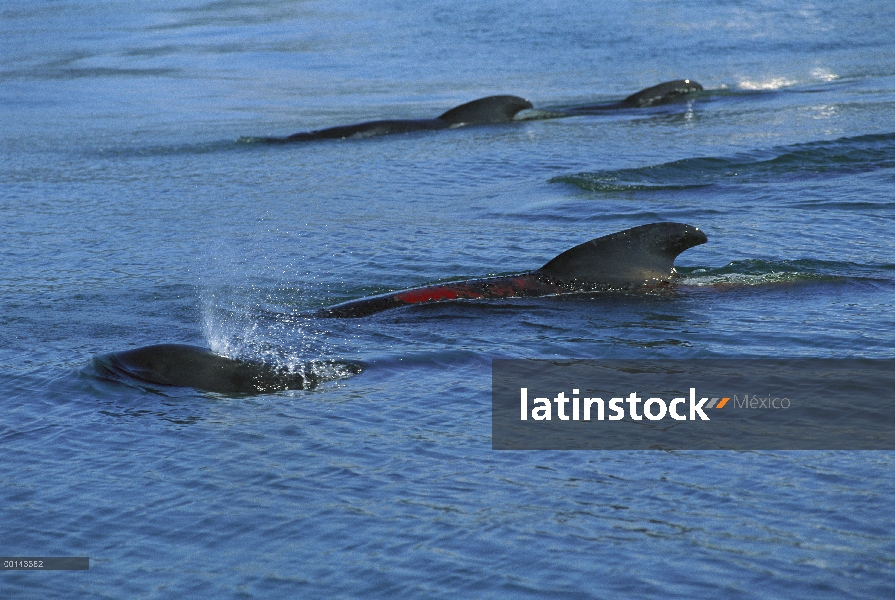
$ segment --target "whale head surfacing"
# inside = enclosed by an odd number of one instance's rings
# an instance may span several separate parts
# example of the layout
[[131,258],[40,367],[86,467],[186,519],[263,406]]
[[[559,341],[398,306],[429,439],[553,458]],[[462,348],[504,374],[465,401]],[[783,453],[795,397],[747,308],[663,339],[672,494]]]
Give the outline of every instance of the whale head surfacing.
[[340,363],[331,365],[331,373],[321,374],[310,368],[297,372],[259,362],[228,358],[212,353],[209,349],[183,344],[158,344],[110,354],[96,358],[93,365],[101,376],[113,379],[126,377],[154,385],[188,387],[216,393],[245,395],[290,390],[312,389],[322,382],[358,373],[362,369],[354,363]]
[[704,90],[703,86],[694,80],[686,79],[663,82],[662,83],[642,90],[625,98],[620,104],[625,107],[630,107],[637,108],[651,106],[673,102],[683,97]]

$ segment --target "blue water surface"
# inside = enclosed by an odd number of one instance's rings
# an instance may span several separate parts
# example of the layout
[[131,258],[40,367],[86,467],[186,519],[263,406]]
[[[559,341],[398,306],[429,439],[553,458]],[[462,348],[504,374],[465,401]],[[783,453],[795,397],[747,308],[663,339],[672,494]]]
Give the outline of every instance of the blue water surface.
[[[826,2],[637,1],[624,3],[335,1],[131,2],[0,0],[0,449],[0,555],[91,557],[89,572],[1,572],[2,598],[326,597],[531,598],[890,598],[895,596],[895,455],[891,452],[500,452],[490,449],[492,358],[892,357],[895,344],[895,5],[877,0]],[[710,241],[679,256],[682,283],[674,292],[518,299],[419,306],[347,320],[308,318],[307,312],[339,302],[434,282],[528,271],[578,243],[633,226],[663,220],[691,223],[706,232]],[[358,362],[364,371],[308,390],[237,397],[100,377],[92,360],[98,355],[163,342],[193,343],[226,355],[302,369],[329,360]],[[519,94],[536,106],[513,123],[286,145],[263,144],[256,139],[375,119],[435,117],[453,106],[491,94]],[[546,119],[544,111],[619,100],[642,88],[679,77],[699,80],[706,93],[673,105]]]

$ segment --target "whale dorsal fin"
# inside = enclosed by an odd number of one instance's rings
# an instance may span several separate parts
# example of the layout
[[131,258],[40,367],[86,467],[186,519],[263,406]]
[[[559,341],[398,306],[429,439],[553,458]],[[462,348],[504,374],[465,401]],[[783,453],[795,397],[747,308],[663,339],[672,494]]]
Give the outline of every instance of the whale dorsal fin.
[[522,110],[532,108],[532,103],[520,97],[509,95],[498,95],[478,99],[458,106],[449,110],[437,118],[452,125],[457,124],[476,124],[499,123],[512,121],[515,115]]
[[706,242],[706,235],[696,227],[679,223],[663,222],[640,226],[594,239],[574,247],[560,254],[536,271],[561,282],[618,287],[628,287],[649,282],[668,281],[674,273],[674,259],[687,249]]

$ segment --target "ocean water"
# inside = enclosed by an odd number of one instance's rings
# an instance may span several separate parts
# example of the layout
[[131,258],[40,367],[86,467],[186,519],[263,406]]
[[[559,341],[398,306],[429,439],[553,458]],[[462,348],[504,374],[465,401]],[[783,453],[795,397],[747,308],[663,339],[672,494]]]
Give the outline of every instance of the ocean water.
[[[895,455],[891,452],[515,452],[491,450],[491,361],[496,358],[578,358],[893,357],[895,329],[895,5],[873,0],[834,2],[635,1],[630,3],[337,1],[129,2],[0,0],[0,443],[0,554],[7,556],[90,556],[89,572],[0,572],[0,596],[7,598],[325,597],[640,598],[709,596],[731,598],[891,598],[895,593]],[[699,226],[710,241],[678,257],[681,285],[669,293],[621,293],[428,305],[346,320],[307,318],[308,311],[346,300],[435,282],[528,271],[578,243],[633,226],[665,219]],[[201,345],[221,354],[303,369],[331,360],[358,362],[364,371],[306,390],[237,397],[100,377],[95,356],[168,341]],[[532,110],[513,123],[276,146],[251,140],[376,119],[433,117],[458,104],[493,94],[518,94],[544,110],[616,101],[646,86],[681,77],[698,80],[706,93],[668,106],[548,119]]]

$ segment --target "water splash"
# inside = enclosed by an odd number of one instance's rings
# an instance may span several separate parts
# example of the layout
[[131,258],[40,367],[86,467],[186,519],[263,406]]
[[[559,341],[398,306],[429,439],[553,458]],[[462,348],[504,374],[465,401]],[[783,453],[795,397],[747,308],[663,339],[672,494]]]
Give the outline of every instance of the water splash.
[[795,80],[782,77],[772,77],[765,79],[746,79],[738,82],[737,87],[742,90],[747,91],[772,91],[795,85],[799,82]]
[[753,79],[743,79],[736,84],[737,88],[743,91],[776,91],[785,88],[807,83],[822,82],[830,82],[840,78],[838,75],[827,68],[819,67],[812,70],[807,80],[800,80],[781,76]]
[[281,255],[253,255],[251,247],[257,240],[250,240],[246,247],[221,244],[208,248],[197,288],[202,333],[208,347],[216,354],[230,358],[265,364],[281,372],[299,374],[310,380],[329,381],[356,374],[359,367],[340,358],[345,350],[332,345],[333,336],[326,322],[304,316],[307,302],[312,302],[317,293],[311,274],[306,273],[301,281],[283,281],[287,273],[290,278],[302,272],[300,257],[284,261]]
[[811,73],[812,77],[816,80],[827,82],[833,81],[839,79],[839,75],[825,68],[814,68]]

